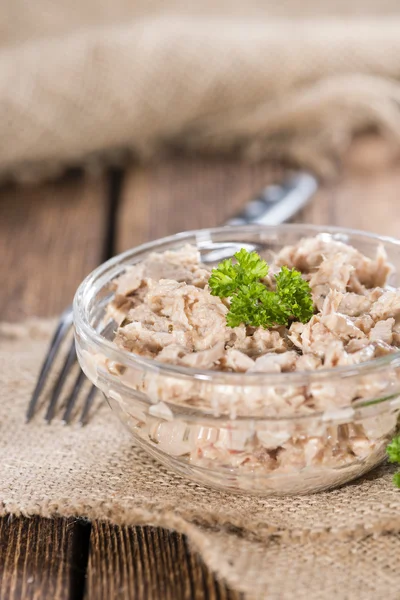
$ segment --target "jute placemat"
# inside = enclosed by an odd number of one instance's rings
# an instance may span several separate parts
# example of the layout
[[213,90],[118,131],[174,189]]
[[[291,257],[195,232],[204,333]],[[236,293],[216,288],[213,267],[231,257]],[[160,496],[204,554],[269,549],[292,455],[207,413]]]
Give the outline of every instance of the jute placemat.
[[397,0],[325,0],[286,0],[280,3],[273,0],[204,0],[200,3],[181,0],[70,0],[48,1],[2,0],[0,31],[0,177],[14,176],[18,178],[44,177],[69,165],[121,159],[128,152],[145,158],[177,149],[206,152],[240,151],[250,157],[286,158],[325,173],[331,169],[355,132],[376,126],[400,143],[400,8]]
[[43,421],[42,410],[30,425],[23,423],[26,406],[48,343],[53,321],[31,321],[23,325],[0,325],[0,380],[1,390],[0,413],[0,514],[55,516],[79,516],[91,519],[107,519],[118,524],[146,524],[163,526],[186,534],[193,548],[199,552],[209,567],[232,587],[248,593],[249,597],[275,599],[398,598],[400,579],[398,560],[400,549],[400,492],[392,486],[392,467],[383,466],[364,478],[337,490],[312,496],[281,499],[231,495],[207,489],[185,480],[162,467],[134,446],[130,435],[117,420],[105,403],[97,406],[88,425],[84,429],[77,424],[65,428],[57,418],[49,427]]

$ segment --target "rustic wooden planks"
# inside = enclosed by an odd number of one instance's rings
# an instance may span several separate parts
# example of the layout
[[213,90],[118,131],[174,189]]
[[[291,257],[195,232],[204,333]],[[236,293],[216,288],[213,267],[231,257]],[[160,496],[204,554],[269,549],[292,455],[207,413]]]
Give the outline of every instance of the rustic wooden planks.
[[84,538],[88,539],[85,525],[77,524],[75,520],[59,519],[51,520],[34,517],[30,519],[26,518],[0,518],[0,598],[7,600],[40,600],[44,599],[67,600],[72,597],[79,599],[79,589],[82,585],[85,572],[81,565],[86,565],[86,557],[81,555],[85,545]]
[[[5,283],[0,294],[0,320],[21,320],[31,315],[47,316],[57,314],[70,303],[77,285],[83,277],[101,261],[108,215],[108,190],[105,175],[93,178],[74,175],[57,182],[33,188],[6,187],[0,191],[0,278]],[[2,518],[0,522],[0,598],[6,600],[28,599],[47,600],[79,599],[79,595],[83,590],[90,530],[74,520],[58,519],[50,520],[35,518]]]
[[106,222],[107,187],[104,176],[86,177],[75,175],[56,182],[30,188],[7,187],[0,190],[0,280],[8,284],[3,286],[0,296],[0,319],[5,320],[19,320],[31,315],[46,316],[60,313],[72,300],[75,289],[82,278],[101,261]]
[[400,237],[400,163],[398,155],[390,144],[385,144],[382,140],[367,135],[355,142],[349,151],[338,179],[319,190],[313,201],[299,216],[298,221],[319,224],[326,224],[365,230],[385,235]]
[[140,243],[185,230],[221,225],[227,219],[238,211],[247,201],[255,196],[264,186],[277,181],[282,177],[283,169],[279,165],[267,164],[252,165],[233,160],[176,158],[156,165],[128,169],[126,174],[118,216],[118,232],[117,243],[118,251],[124,250]]
[[196,554],[190,553],[184,536],[163,529],[150,527],[119,527],[106,523],[93,523],[92,527],[85,600],[106,600],[110,599],[127,600],[240,600],[242,595],[228,590],[225,585],[218,583]]

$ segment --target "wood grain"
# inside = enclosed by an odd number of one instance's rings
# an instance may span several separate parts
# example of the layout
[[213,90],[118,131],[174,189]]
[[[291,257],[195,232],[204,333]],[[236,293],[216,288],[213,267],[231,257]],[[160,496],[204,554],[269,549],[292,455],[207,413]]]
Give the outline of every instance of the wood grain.
[[371,173],[357,174],[344,172],[341,182],[318,191],[312,202],[302,212],[297,219],[299,222],[338,226],[359,229],[396,237],[400,237],[400,169],[391,169],[372,176]]
[[5,600],[41,600],[46,598],[54,600],[68,600],[71,596],[71,580],[82,579],[82,572],[79,563],[79,551],[77,551],[77,543],[81,538],[80,526],[71,520],[61,519],[17,518],[19,519],[3,518],[0,522],[0,599]]
[[232,160],[201,159],[179,158],[156,165],[131,169],[127,171],[118,217],[118,234],[117,243],[119,252],[146,241],[188,229],[217,226],[221,224],[240,209],[249,199],[254,197],[264,186],[279,181],[283,172],[282,167],[270,163],[254,165]]
[[85,600],[221,600],[240,600],[243,596],[228,590],[225,585],[218,583],[196,554],[189,552],[185,537],[174,532],[169,532],[163,529],[150,527],[119,527],[106,523],[94,523],[92,527]]
[[342,226],[357,228],[395,237],[400,237],[400,193],[400,167],[380,171],[378,176],[372,172],[360,173],[345,172],[341,185],[336,186],[334,207],[335,223]]
[[336,181],[322,187],[317,193],[310,204],[301,213],[296,220],[299,222],[329,225],[359,229],[396,237],[400,237],[400,162],[397,149],[377,138],[370,136],[365,136],[356,141],[350,149],[344,163],[341,175]]
[[[232,160],[198,160],[182,158],[147,167],[133,168],[127,171],[118,217],[117,250],[122,251],[146,241],[187,229],[220,225],[266,185],[279,180],[285,172],[283,168],[269,163],[253,165]],[[363,144],[357,143],[350,151],[341,174],[336,181],[322,187],[307,207],[296,217],[295,221],[368,230],[387,235],[400,236],[400,162],[393,160],[379,140],[367,138]],[[386,163],[379,162],[375,170],[371,165],[371,154],[375,162],[382,153],[386,158]]]
[[[77,285],[83,277],[101,261],[108,213],[108,191],[105,177],[87,178],[80,176],[72,176],[62,181],[32,188],[7,187],[0,190],[0,278],[8,284],[2,286],[0,297],[0,319],[5,320],[19,320],[32,315],[46,316],[57,314],[70,303]],[[38,519],[14,519],[2,518],[0,522],[0,598],[5,600],[17,598],[54,599],[77,597],[84,585],[78,569],[86,565],[87,557],[80,555],[86,543],[81,524],[63,519],[46,520]]]
[[0,319],[5,320],[19,320],[31,315],[46,316],[57,314],[71,302],[78,283],[99,263],[105,231],[105,203],[107,199],[107,187],[103,176],[95,178],[72,176],[59,182],[51,183],[34,188],[21,188],[9,186],[0,190],[0,280],[7,283],[2,289],[0,296]]

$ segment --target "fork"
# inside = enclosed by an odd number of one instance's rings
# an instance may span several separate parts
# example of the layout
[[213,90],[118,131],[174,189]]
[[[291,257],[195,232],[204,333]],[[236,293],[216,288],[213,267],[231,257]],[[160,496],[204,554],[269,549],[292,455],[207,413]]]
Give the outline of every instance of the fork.
[[[28,408],[26,415],[27,423],[31,420],[35,412],[36,407],[58,353],[64,340],[72,327],[73,321],[73,317],[72,306],[70,306],[62,313],[37,380]],[[45,420],[50,423],[54,416],[58,400],[64,387],[67,377],[77,359],[74,339],[68,351],[66,358],[59,375],[53,387],[45,416]],[[62,419],[64,423],[68,424],[77,398],[85,380],[85,376],[82,370],[80,370],[66,402],[66,407]],[[81,425],[85,424],[96,392],[95,386],[92,386],[85,399],[84,406],[80,418]]]
[[[317,188],[317,180],[307,172],[300,172],[292,175],[278,185],[271,185],[264,188],[258,196],[246,204],[242,212],[229,220],[226,224],[231,226],[249,224],[277,225],[290,219],[307,204]],[[62,344],[71,330],[73,323],[72,305],[62,313],[38,377],[36,385],[29,403],[26,415],[27,423],[31,420],[36,411],[37,405]],[[74,339],[70,346],[59,375],[55,382],[50,395],[50,399],[45,415],[45,419],[49,424],[54,417],[58,401],[64,388],[66,380],[77,360]],[[69,423],[79,394],[87,378],[80,369],[66,402],[62,420],[65,424]],[[232,255],[232,244],[226,245],[222,244],[202,258],[204,262],[217,262]],[[97,389],[93,384],[85,398],[79,421],[84,426],[87,422]]]

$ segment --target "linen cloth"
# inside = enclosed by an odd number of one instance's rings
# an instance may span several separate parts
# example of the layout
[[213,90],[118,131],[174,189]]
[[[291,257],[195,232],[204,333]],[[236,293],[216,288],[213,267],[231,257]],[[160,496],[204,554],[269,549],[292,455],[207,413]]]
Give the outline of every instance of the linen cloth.
[[326,174],[331,173],[354,133],[374,126],[398,142],[400,138],[400,6],[396,0],[313,0],[277,2],[273,0],[205,0],[201,2],[178,0],[35,0],[4,0],[0,12],[0,178],[15,177],[23,180],[48,176],[73,165],[95,165],[100,161],[119,161],[132,154],[143,159],[173,151],[236,152],[253,159],[268,156],[288,160]]

